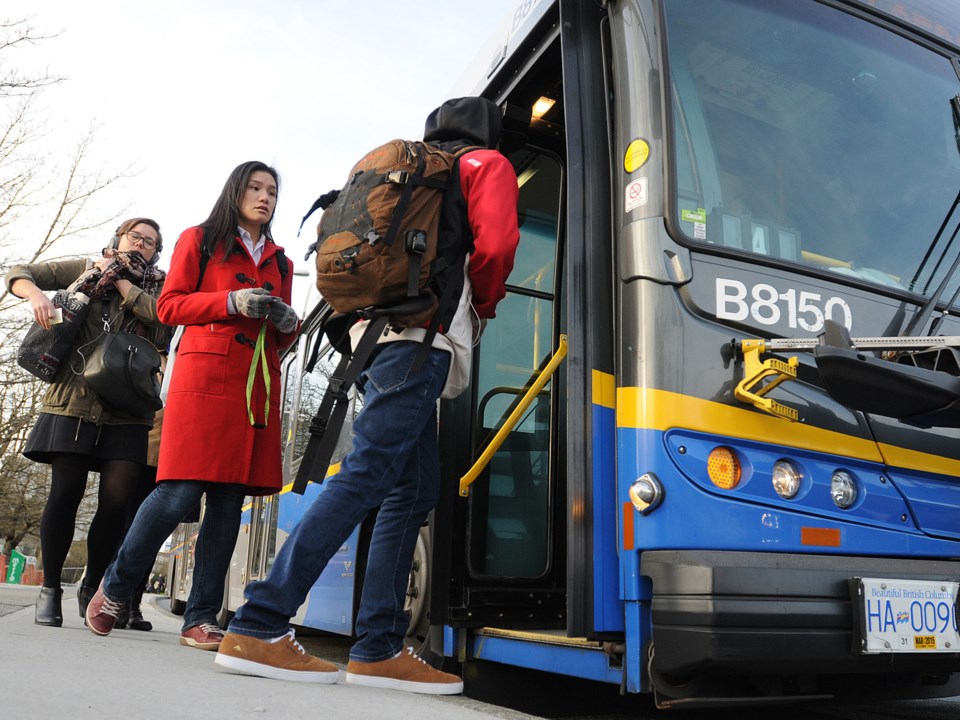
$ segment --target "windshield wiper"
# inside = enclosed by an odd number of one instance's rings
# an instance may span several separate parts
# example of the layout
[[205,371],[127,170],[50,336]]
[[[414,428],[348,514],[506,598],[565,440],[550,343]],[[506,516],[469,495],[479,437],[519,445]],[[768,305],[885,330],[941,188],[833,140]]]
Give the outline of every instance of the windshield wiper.
[[[938,286],[919,311],[911,320],[901,335],[906,336],[919,335],[922,329],[939,303],[949,283],[955,275],[960,264],[960,254],[958,254]],[[909,286],[911,290],[915,290],[921,273],[954,215],[960,202],[960,192],[958,192],[917,270]],[[954,122],[955,135],[960,152],[960,95],[956,95],[950,101]],[[953,305],[960,295],[960,287],[958,287],[943,313],[931,327],[929,335],[935,333]],[[940,254],[941,261],[945,258],[960,231],[960,223],[958,223],[945,247]],[[939,268],[939,261],[930,274],[930,280],[924,288],[926,290]]]

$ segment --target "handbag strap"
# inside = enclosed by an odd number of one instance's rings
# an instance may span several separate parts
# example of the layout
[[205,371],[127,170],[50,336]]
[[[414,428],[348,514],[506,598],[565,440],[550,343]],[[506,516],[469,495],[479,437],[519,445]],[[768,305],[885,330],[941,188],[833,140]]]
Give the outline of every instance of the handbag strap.
[[101,317],[103,325],[103,334],[114,332],[112,328],[115,321],[123,317],[124,311],[121,307],[115,316],[111,317],[109,310],[110,310],[110,301],[105,298],[101,300]]
[[109,333],[112,329],[112,319],[109,312],[109,302],[105,297],[101,302],[101,317],[103,324],[103,333]]

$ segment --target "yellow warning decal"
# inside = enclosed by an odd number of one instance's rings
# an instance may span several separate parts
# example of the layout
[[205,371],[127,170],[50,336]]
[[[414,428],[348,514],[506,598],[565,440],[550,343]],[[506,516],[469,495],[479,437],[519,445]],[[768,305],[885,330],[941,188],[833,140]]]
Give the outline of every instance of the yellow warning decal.
[[629,145],[625,153],[624,162],[624,168],[627,173],[632,173],[641,168],[645,163],[649,157],[650,149],[648,143],[643,139],[639,138],[632,141]]

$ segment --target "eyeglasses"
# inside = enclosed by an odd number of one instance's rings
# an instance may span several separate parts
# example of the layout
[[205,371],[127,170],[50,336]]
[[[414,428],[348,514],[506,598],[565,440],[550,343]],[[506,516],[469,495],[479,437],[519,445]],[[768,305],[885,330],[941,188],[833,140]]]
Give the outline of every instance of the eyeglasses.
[[133,243],[142,245],[145,249],[155,249],[158,245],[158,241],[150,237],[144,236],[137,232],[133,231],[129,231],[125,234]]

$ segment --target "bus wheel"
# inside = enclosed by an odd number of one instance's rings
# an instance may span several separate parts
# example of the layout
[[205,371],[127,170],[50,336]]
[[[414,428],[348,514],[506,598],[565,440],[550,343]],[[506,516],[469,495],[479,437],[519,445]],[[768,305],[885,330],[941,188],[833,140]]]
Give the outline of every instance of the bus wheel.
[[415,550],[409,578],[405,608],[410,617],[410,622],[405,640],[407,645],[413,647],[414,651],[426,660],[430,661],[429,655],[431,648],[429,628],[430,624],[429,612],[430,570],[429,565],[431,540],[429,527],[425,526],[420,529]]

